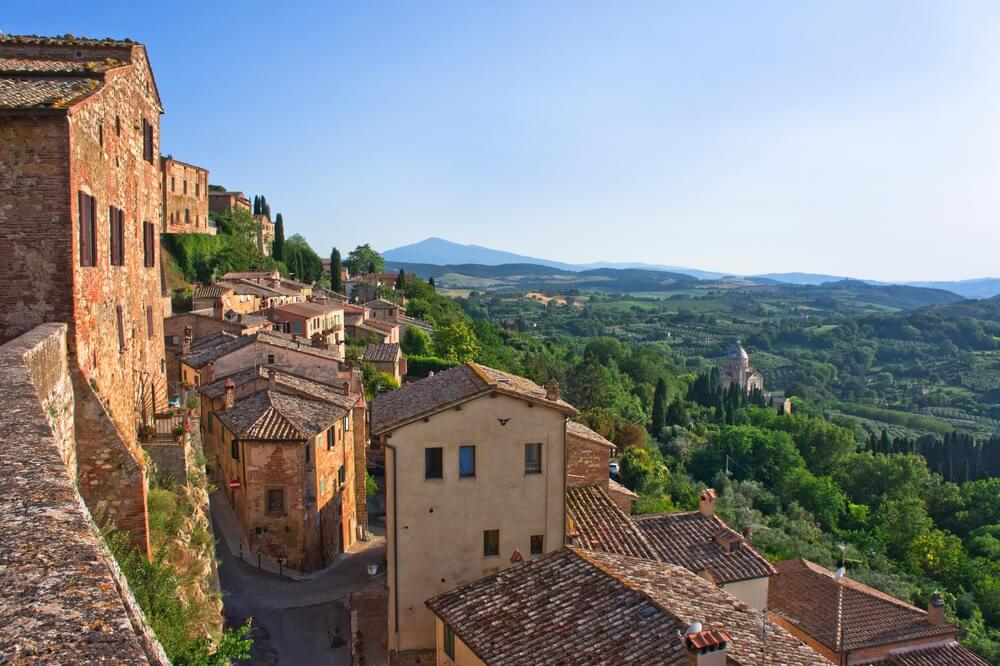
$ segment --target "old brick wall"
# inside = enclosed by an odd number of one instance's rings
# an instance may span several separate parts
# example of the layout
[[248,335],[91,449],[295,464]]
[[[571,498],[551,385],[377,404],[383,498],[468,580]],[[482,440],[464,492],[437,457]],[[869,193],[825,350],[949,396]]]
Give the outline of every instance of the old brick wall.
[[0,267],[0,343],[8,341],[46,321],[70,321],[72,311],[70,282],[73,242],[70,232],[69,150],[68,128],[65,116],[59,115],[6,117],[0,120],[0,254],[3,258]]
[[[123,439],[139,452],[134,439],[137,423],[165,403],[165,387],[162,318],[155,316],[160,310],[160,266],[144,267],[143,222],[159,223],[161,212],[160,174],[157,157],[152,164],[143,159],[143,120],[153,124],[154,156],[158,156],[160,109],[144,50],[137,47],[131,52],[132,65],[109,71],[104,88],[74,107],[69,122],[71,224],[66,224],[75,245],[79,234],[78,190],[88,191],[97,201],[97,267],[79,267],[78,246],[73,257],[73,325],[71,329],[71,349],[86,380],[93,383]],[[110,227],[107,214],[111,205],[125,210],[125,246],[123,266],[110,266]],[[120,345],[117,310],[122,309],[124,348]],[[147,307],[152,309],[151,328],[147,321]],[[98,138],[103,126],[103,146]],[[158,238],[154,254],[158,262]],[[120,136],[115,130],[120,122]]]
[[607,446],[567,433],[567,450],[568,482],[570,486],[576,486],[594,484],[602,484],[606,490],[608,486],[609,472],[610,450]]
[[161,164],[163,200],[162,233],[210,233],[208,225],[208,174],[207,170],[172,159],[162,158]]
[[67,325],[51,323],[43,325],[0,347],[0,392],[4,397],[4,410],[0,417],[0,529],[4,536],[0,543],[0,564],[4,572],[0,598],[0,612],[5,629],[0,636],[0,663],[67,663],[170,664],[113,559],[104,546],[87,509],[74,487],[72,469],[66,465],[67,452],[72,450],[72,425],[74,404],[67,352]]
[[[249,543],[253,549],[259,548],[273,559],[285,556],[287,565],[301,571],[308,567],[304,557],[304,517],[305,513],[304,496],[304,445],[293,443],[274,444],[261,442],[246,441],[241,443],[241,452],[245,457],[244,465],[245,473],[244,495],[247,509],[247,519],[244,524],[249,527]],[[279,515],[267,512],[266,499],[268,488],[283,488],[285,501],[284,513]],[[261,528],[261,534],[256,534],[257,527]]]
[[150,442],[142,444],[142,449],[152,462],[154,472],[158,478],[171,478],[182,484],[187,483],[188,449],[183,443],[169,442]]

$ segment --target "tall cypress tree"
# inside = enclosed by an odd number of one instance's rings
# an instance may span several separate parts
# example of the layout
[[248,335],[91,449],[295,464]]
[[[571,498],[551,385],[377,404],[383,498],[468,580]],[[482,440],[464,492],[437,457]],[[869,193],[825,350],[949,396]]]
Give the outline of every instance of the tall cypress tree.
[[406,276],[403,268],[400,268],[396,284],[396,289],[401,292],[405,290],[405,280]]
[[280,261],[284,261],[284,249],[285,241],[283,220],[282,215],[278,213],[275,221],[274,238],[272,245],[272,255],[275,260]]
[[662,377],[656,383],[654,392],[652,409],[651,430],[651,434],[656,438],[662,431],[666,422],[666,384]]
[[433,276],[428,279],[428,283],[430,287],[435,288],[436,288],[435,282]]
[[335,292],[340,293],[344,293],[344,286],[341,273],[342,269],[341,255],[338,249],[334,247],[331,253],[330,275],[331,285],[331,289]]

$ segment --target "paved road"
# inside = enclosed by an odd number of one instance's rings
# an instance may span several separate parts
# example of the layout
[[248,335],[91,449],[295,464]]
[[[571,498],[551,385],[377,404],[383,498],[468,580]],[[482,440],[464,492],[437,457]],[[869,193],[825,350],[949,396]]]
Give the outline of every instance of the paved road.
[[219,542],[216,549],[220,561],[219,574],[227,623],[235,627],[252,615],[255,625],[252,664],[279,664],[283,666],[314,665],[320,666],[350,664],[350,618],[347,606],[350,593],[364,587],[369,579],[366,568],[369,563],[381,563],[385,550],[383,541],[342,561],[311,579],[293,581],[258,569],[234,556],[225,544]]

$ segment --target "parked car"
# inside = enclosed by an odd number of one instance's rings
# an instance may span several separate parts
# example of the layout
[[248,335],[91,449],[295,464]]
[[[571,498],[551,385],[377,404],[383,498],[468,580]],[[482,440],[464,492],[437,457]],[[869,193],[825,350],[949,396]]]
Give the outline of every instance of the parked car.
[[619,474],[620,470],[618,461],[610,461],[609,466],[609,474],[611,478],[615,480],[619,480]]

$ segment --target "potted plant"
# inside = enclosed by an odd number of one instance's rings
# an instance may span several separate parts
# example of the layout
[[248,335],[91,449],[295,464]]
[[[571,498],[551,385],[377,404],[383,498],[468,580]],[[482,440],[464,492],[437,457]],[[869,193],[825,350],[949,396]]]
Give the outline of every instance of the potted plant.
[[180,440],[185,434],[186,430],[183,424],[178,424],[173,428],[172,433],[176,440]]
[[140,441],[146,442],[150,441],[153,437],[155,433],[155,428],[151,425],[145,424],[140,427],[139,432],[139,437]]
[[196,411],[200,406],[200,402],[199,398],[196,394],[192,394],[187,398],[186,405],[188,409],[188,416],[196,416]]

